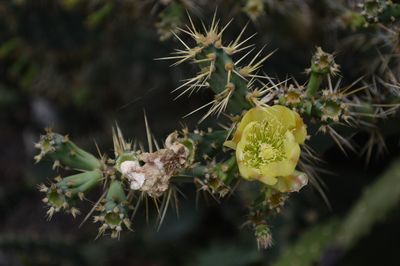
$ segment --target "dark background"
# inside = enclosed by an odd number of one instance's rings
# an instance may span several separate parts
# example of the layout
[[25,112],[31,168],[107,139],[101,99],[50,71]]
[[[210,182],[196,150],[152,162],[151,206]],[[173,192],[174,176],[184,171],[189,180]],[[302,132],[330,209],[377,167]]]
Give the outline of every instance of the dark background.
[[[182,119],[184,115],[213,98],[211,93],[203,91],[190,98],[183,97],[174,101],[175,94],[169,93],[178,85],[180,80],[194,74],[195,69],[189,65],[169,67],[169,62],[153,60],[167,55],[181,44],[171,39],[160,41],[155,24],[165,7],[160,1],[0,1],[0,265],[271,265],[299,236],[319,223],[331,219],[344,217],[365,188],[376,180],[398,154],[399,121],[393,117],[380,125],[388,147],[384,154],[378,155],[374,150],[371,162],[367,163],[363,154],[349,152],[347,157],[326,137],[316,137],[310,145],[325,148],[318,151],[327,163],[318,166],[332,173],[319,175],[326,184],[326,193],[332,207],[328,207],[315,189],[310,186],[293,196],[280,216],[275,218],[272,227],[275,245],[266,251],[258,251],[252,230],[240,228],[245,219],[246,207],[238,196],[234,196],[218,204],[210,198],[201,200],[197,209],[194,201],[195,187],[187,185],[182,188],[188,197],[181,199],[180,218],[170,211],[160,231],[156,232],[154,221],[147,225],[142,213],[133,222],[134,232],[125,232],[119,241],[106,237],[94,240],[98,227],[90,222],[79,228],[82,217],[75,219],[61,213],[48,222],[45,217],[45,209],[35,185],[56,176],[49,161],[35,165],[32,157],[36,152],[33,147],[44,127],[51,126],[55,131],[69,135],[77,143],[86,149],[96,153],[94,141],[107,153],[112,154],[111,127],[117,122],[127,137],[145,142],[144,109],[154,133],[160,140],[183,123],[191,128],[213,126],[212,119],[197,125],[201,113]],[[258,33],[252,42],[260,48],[267,43],[266,53],[278,48],[277,52],[264,65],[265,72],[282,80],[288,76],[296,78],[301,84],[308,79],[303,70],[308,67],[314,48],[319,45],[329,52],[337,51],[336,62],[342,66],[343,83],[348,84],[370,71],[371,62],[377,57],[376,48],[369,42],[375,38],[362,30],[355,32],[344,26],[331,1],[283,1],[266,1],[264,12],[256,22],[250,21],[247,34]],[[400,211],[398,207],[378,223],[345,255],[340,248],[332,247],[322,253],[323,258],[314,265],[398,265]],[[223,38],[228,41],[236,36],[250,18],[242,11],[243,1],[208,1],[202,0],[190,11],[208,25],[217,4],[219,17],[225,23],[234,15],[235,19]],[[366,144],[368,134],[362,131],[354,136],[355,143],[361,148]],[[354,6],[345,1],[337,1],[338,5]],[[357,46],[356,37],[366,41]]]

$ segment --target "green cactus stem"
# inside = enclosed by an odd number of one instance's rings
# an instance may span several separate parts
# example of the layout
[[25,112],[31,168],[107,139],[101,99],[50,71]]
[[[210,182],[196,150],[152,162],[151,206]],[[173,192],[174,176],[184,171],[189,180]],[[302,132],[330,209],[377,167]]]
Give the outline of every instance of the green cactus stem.
[[246,26],[235,40],[230,42],[227,46],[223,45],[222,35],[229,23],[221,29],[219,29],[219,21],[216,21],[216,14],[215,14],[210,27],[203,32],[199,32],[193,23],[190,17],[191,26],[186,29],[179,29],[183,32],[189,35],[195,42],[195,46],[191,47],[176,35],[176,37],[184,46],[185,50],[179,50],[169,57],[161,58],[164,59],[177,60],[176,65],[189,61],[197,65],[200,70],[195,77],[189,78],[180,86],[174,91],[182,91],[178,96],[179,97],[185,94],[190,94],[204,88],[210,88],[215,94],[212,101],[192,112],[200,110],[206,107],[210,107],[209,111],[203,117],[200,122],[210,115],[215,114],[219,115],[226,110],[230,113],[240,115],[242,111],[252,107],[252,102],[248,99],[249,89],[259,82],[256,79],[265,77],[257,75],[263,63],[274,53],[270,53],[263,57],[260,57],[262,50],[257,53],[245,66],[240,64],[252,51],[248,52],[239,59],[234,58],[236,54],[247,50],[253,45],[246,45],[251,36],[246,39],[241,39]]
[[231,158],[223,162],[216,164],[212,169],[212,173],[216,176],[227,185],[231,184],[231,183],[235,177],[235,173],[237,172],[237,167],[236,160],[235,156],[232,156]]
[[128,216],[128,204],[126,195],[124,191],[122,182],[117,180],[113,180],[110,185],[107,192],[106,196],[102,201],[96,208],[100,213],[94,217],[94,222],[99,222],[102,224],[99,229],[98,237],[104,234],[110,230],[112,238],[119,238],[121,232],[124,226],[131,231],[131,224],[130,220]]
[[306,95],[309,97],[315,97],[320,89],[320,86],[324,78],[328,75],[336,75],[339,70],[339,66],[335,63],[333,55],[325,52],[320,48],[322,47],[317,47],[316,51],[311,61],[311,67],[307,71],[309,72],[310,76],[307,86]]
[[49,206],[49,210],[47,212],[48,218],[51,219],[54,213],[58,212],[62,210],[66,211],[67,213],[71,213],[74,217],[81,212],[75,207],[75,204],[78,199],[83,200],[85,194],[93,188],[99,185],[103,177],[101,171],[97,170],[93,170],[70,176],[63,178],[59,177],[59,176],[55,178],[56,183],[52,183],[48,186],[42,184],[38,187],[40,191],[46,193],[46,197],[42,201]]
[[220,150],[223,146],[223,143],[226,139],[228,133],[224,130],[212,130],[211,127],[208,131],[196,130],[187,134],[187,138],[193,142],[195,147],[194,160],[198,162],[201,161],[210,159],[214,157]]
[[33,158],[38,162],[47,156],[55,161],[55,166],[59,164],[73,169],[90,171],[100,168],[102,164],[96,157],[80,148],[70,140],[68,136],[63,136],[59,134],[53,132],[48,128],[45,135],[41,135],[39,142],[35,144],[36,148],[40,149],[40,153]]
[[368,23],[382,23],[395,22],[400,16],[400,4],[385,0],[368,0],[362,4],[363,10],[361,13],[365,18]]
[[[249,226],[253,229],[255,238],[259,249],[266,249],[272,245],[272,236],[268,224],[267,219],[272,212],[274,211],[271,207],[270,203],[271,195],[272,190],[266,187],[262,187],[260,192],[257,196],[253,201],[250,207],[249,212],[248,218],[245,224]],[[283,197],[278,201],[280,201],[279,206],[287,199],[287,197]],[[283,196],[282,192],[278,194]]]
[[225,197],[229,193],[234,182],[238,176],[238,171],[236,161],[236,159],[233,155],[231,158],[225,161],[218,163],[211,162],[208,166],[205,167],[203,175],[205,179],[201,180],[197,179],[197,183],[201,185],[200,189],[207,191],[213,195],[217,195],[219,199]]
[[321,84],[323,80],[323,75],[317,72],[311,72],[309,80],[307,84],[307,88],[306,92],[309,97],[313,97],[316,96]]

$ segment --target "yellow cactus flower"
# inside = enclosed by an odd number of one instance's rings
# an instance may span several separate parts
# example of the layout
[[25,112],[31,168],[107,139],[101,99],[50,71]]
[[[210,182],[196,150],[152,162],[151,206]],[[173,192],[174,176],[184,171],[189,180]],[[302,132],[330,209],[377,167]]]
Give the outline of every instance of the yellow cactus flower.
[[[246,179],[251,180],[255,179],[271,186],[279,186],[278,190],[282,190],[281,182],[278,182],[278,178],[283,178],[287,181],[289,176],[298,175],[294,172],[300,156],[300,144],[303,144],[307,135],[306,127],[300,115],[284,106],[276,105],[271,107],[255,107],[246,112],[238,126],[232,140],[225,142],[225,146],[229,147],[236,150],[236,158],[241,176]],[[290,190],[288,185],[288,193],[291,189]]]

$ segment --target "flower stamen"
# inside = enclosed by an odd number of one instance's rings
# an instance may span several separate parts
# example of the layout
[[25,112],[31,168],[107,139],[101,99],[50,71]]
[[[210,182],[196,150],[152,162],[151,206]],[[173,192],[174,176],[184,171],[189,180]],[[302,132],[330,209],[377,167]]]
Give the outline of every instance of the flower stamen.
[[270,163],[280,161],[286,159],[284,147],[284,129],[279,121],[270,121],[264,120],[261,122],[257,122],[253,124],[249,134],[246,138],[247,143],[244,148],[243,153],[243,161],[247,166],[252,167],[259,168]]

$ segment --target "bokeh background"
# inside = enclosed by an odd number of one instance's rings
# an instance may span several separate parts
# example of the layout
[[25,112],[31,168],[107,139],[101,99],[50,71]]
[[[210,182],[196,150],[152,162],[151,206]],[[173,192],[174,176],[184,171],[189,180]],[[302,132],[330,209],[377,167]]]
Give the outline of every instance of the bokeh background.
[[[181,198],[179,219],[173,212],[169,213],[160,231],[156,232],[154,221],[146,224],[144,214],[139,214],[133,223],[134,232],[125,232],[119,241],[105,237],[95,240],[98,228],[89,221],[79,229],[80,217],[75,220],[69,216],[60,214],[46,222],[44,207],[36,185],[56,175],[49,162],[34,164],[33,156],[35,152],[33,145],[45,127],[51,126],[55,131],[69,135],[79,145],[95,153],[95,141],[104,152],[112,153],[111,128],[117,122],[127,137],[145,142],[144,109],[154,134],[162,140],[168,133],[185,125],[190,128],[215,126],[210,119],[200,125],[196,124],[201,113],[185,118],[187,113],[212,99],[212,94],[203,91],[190,98],[183,97],[174,101],[175,95],[170,92],[180,84],[180,80],[194,74],[195,69],[189,65],[170,67],[169,62],[153,60],[167,55],[181,45],[170,37],[169,29],[187,23],[186,8],[199,23],[200,19],[208,25],[217,6],[217,15],[224,24],[235,17],[224,38],[229,40],[237,35],[249,20],[247,35],[257,33],[252,42],[259,48],[266,44],[265,52],[279,50],[265,63],[263,71],[281,80],[291,76],[303,84],[307,78],[305,71],[316,46],[322,46],[325,51],[336,52],[336,62],[341,65],[343,84],[349,84],[363,75],[367,76],[380,68],[376,58],[385,51],[385,40],[365,30],[353,30],[347,23],[344,10],[356,8],[356,1],[302,0],[266,0],[261,11],[246,9],[247,1],[224,0],[212,1],[128,0],[124,1],[76,0],[5,0],[0,2],[0,265],[220,265],[275,265],[284,258],[286,251],[304,235],[324,224],[327,230],[346,217],[367,186],[372,185],[399,154],[399,120],[394,117],[380,124],[387,147],[384,153],[377,152],[382,145],[373,151],[371,160],[366,164],[365,154],[349,152],[346,157],[328,138],[316,137],[312,144],[327,162],[319,166],[324,170],[319,176],[326,185],[325,191],[331,207],[326,204],[318,192],[310,186],[293,196],[280,216],[275,219],[272,226],[275,245],[266,251],[258,251],[252,231],[241,226],[245,219],[246,207],[236,195],[219,203],[211,199],[203,199],[195,206],[195,187],[187,185],[182,188],[188,198]],[[278,265],[399,265],[400,238],[400,210],[397,204],[375,224],[346,252],[338,246],[330,245],[324,249],[311,237],[291,260]],[[369,136],[368,132],[359,132],[352,138],[360,150],[366,145]],[[319,254],[312,264],[301,262],[307,256],[307,249]],[[316,231],[317,237],[327,233]]]

